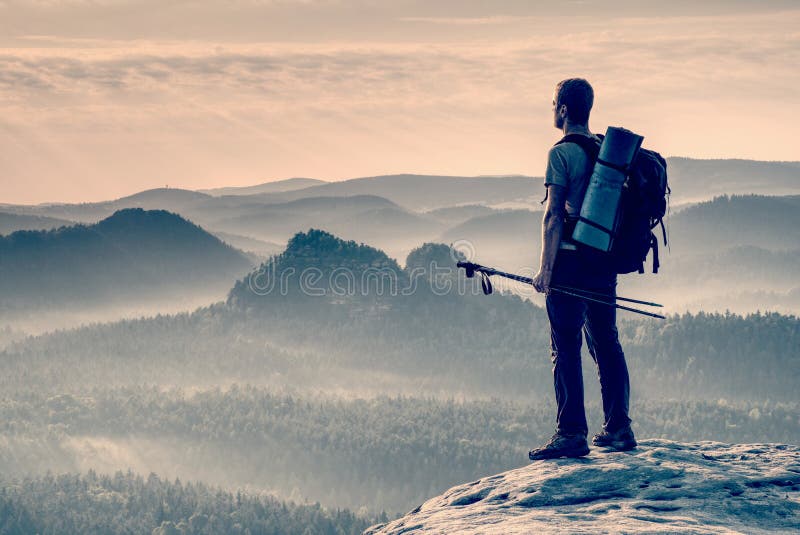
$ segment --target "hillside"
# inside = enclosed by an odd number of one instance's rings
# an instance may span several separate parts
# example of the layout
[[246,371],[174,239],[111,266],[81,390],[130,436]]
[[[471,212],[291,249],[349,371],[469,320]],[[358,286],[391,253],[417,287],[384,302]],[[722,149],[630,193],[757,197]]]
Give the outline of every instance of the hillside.
[[733,246],[750,245],[772,250],[800,248],[800,195],[774,197],[751,195],[725,195],[687,208],[668,218],[672,251],[676,253],[719,251]]
[[528,210],[502,210],[472,217],[448,229],[442,236],[442,242],[448,242],[460,239],[488,239],[492,240],[507,239],[526,239],[531,238],[540,233],[542,212],[535,212]]
[[796,275],[800,260],[800,233],[794,231],[800,224],[800,196],[769,197],[748,195],[719,197],[687,208],[668,218],[669,248],[661,247],[662,268],[657,276],[626,276],[621,278],[619,289],[620,295],[646,295],[653,300],[667,304],[674,310],[728,310],[740,312],[770,310],[796,314],[800,312],[793,294],[800,285]]
[[283,246],[279,244],[245,236],[223,232],[212,232],[212,234],[227,244],[235,248],[255,255],[263,259],[279,253],[283,250]]
[[[297,178],[244,187],[218,188],[196,191],[173,188],[156,188],[118,199],[95,203],[67,204],[52,203],[34,206],[2,205],[2,212],[50,217],[83,222],[94,222],[122,208],[139,207],[150,209],[164,209],[178,213],[208,227],[210,214],[225,210],[235,210],[226,215],[234,218],[236,207],[282,203],[309,197],[339,197],[366,195],[383,197],[409,210],[420,212],[467,205],[499,206],[538,209],[544,190],[541,176],[530,177],[521,175],[477,177],[399,174],[356,178],[333,182],[326,182],[313,179]],[[708,200],[721,195],[756,195],[775,196],[800,194],[800,162],[771,162],[744,160],[707,160],[672,157],[667,160],[674,207],[678,207]],[[457,211],[450,214],[444,211],[443,216],[461,218]]]
[[207,195],[193,191],[176,188],[155,188],[112,200],[98,202],[69,204],[63,203],[54,203],[31,206],[7,206],[6,211],[14,213],[57,218],[84,223],[94,223],[111,215],[116,211],[127,208],[160,209],[184,215],[190,211],[191,207],[213,198]]
[[[195,219],[205,221],[207,226],[213,230],[244,235],[267,241],[284,243],[294,234],[313,228],[324,229],[344,238],[372,244],[392,251],[396,255],[436,235],[445,226],[439,221],[405,209],[385,198],[372,195],[308,197],[293,201],[267,204],[242,204],[223,211],[211,206],[196,214]],[[230,197],[222,198],[217,202],[229,202]],[[212,208],[215,215],[211,215]]]
[[701,201],[722,195],[753,194],[774,196],[800,194],[800,162],[777,162],[734,159],[695,159],[679,157],[671,157],[667,159],[670,185],[675,193],[673,200],[680,203]]
[[[800,196],[782,196],[734,195],[718,197],[692,206],[673,214],[669,214],[665,219],[669,232],[670,252],[675,254],[696,253],[713,253],[737,246],[751,246],[773,250],[800,248],[800,232],[790,232],[800,227]],[[509,242],[515,247],[532,247],[538,254],[541,213],[524,210],[505,210],[470,218],[446,230],[441,237],[442,242],[451,242],[458,239],[468,239],[487,244]]]
[[[496,205],[506,203],[521,203],[535,209],[544,192],[542,178],[518,175],[507,176],[477,177],[399,174],[357,178],[311,186],[303,189],[262,195],[280,202],[308,196],[344,196],[368,194],[387,198],[406,208],[414,210],[429,210],[468,204]],[[675,206],[704,201],[722,195],[790,195],[800,193],[800,162],[773,162],[746,160],[720,160],[671,157],[667,159],[670,182],[673,190],[672,201]]]
[[[317,227],[382,249],[399,261],[415,246],[426,241],[470,241],[483,262],[497,264],[509,270],[530,269],[538,254],[539,224],[520,220],[524,210],[540,211],[544,189],[541,178],[520,176],[470,177],[403,174],[360,178],[321,183],[308,179],[290,179],[242,190],[221,188],[208,193],[170,188],[157,188],[107,202],[26,206],[3,205],[3,211],[9,214],[93,223],[127,206],[167,210],[181,215],[211,232],[240,236],[283,245],[294,233]],[[670,158],[670,173],[672,214],[668,221],[675,226],[674,254],[715,251],[738,245],[752,245],[768,249],[797,249],[795,234],[783,229],[796,228],[796,210],[786,203],[800,193],[800,164],[789,162],[759,162],[743,160],[701,160]],[[232,238],[238,244],[262,255],[270,248]],[[727,204],[710,198],[729,194]],[[765,291],[781,293],[781,289],[766,287]],[[765,304],[767,308],[779,302],[771,300]],[[723,296],[708,296],[718,302]]]
[[[286,369],[275,361],[261,362],[257,354],[241,367],[250,366],[238,384],[227,384],[229,363],[218,355],[202,363],[188,356],[177,363],[147,360],[138,367],[151,369],[153,375],[182,369],[193,374],[205,366],[218,377],[210,386],[169,387],[166,378],[155,378],[146,385],[113,387],[96,380],[92,364],[103,357],[83,361],[88,380],[80,392],[70,393],[31,386],[0,398],[0,414],[5,428],[0,446],[0,480],[93,469],[103,474],[130,469],[143,474],[154,472],[167,479],[195,480],[225,487],[259,489],[285,499],[318,501],[328,506],[401,514],[454,485],[530,464],[526,453],[553,433],[554,404],[551,396],[525,396],[526,402],[497,399],[455,401],[453,397],[361,395],[354,385],[335,396],[308,392],[290,395],[260,385],[264,374]],[[800,428],[786,423],[796,421],[800,403],[769,403],[762,400],[738,404],[691,400],[651,401],[638,400],[632,405],[637,436],[693,442],[698,441],[799,443]],[[589,422],[594,431],[602,423],[600,400],[596,396],[587,403]],[[128,371],[136,366],[136,357],[119,355],[111,359]],[[34,356],[28,369],[47,366]],[[240,343],[231,336],[228,346]]]
[[85,474],[68,473],[25,478],[21,481],[0,476],[0,532],[10,534],[57,533],[61,535],[85,535],[90,533],[121,534],[141,533],[153,535],[243,533],[284,534],[292,533],[358,535],[367,524],[366,520],[346,510],[329,511],[318,505],[300,505],[278,501],[272,497],[240,491],[235,493],[194,481],[184,483],[161,478],[152,471],[146,478],[128,470],[104,475],[90,469]]
[[[7,423],[0,449],[0,472],[9,476],[95,469],[108,474],[121,469],[274,493],[284,499],[317,500],[329,506],[403,512],[454,484],[525,465],[527,448],[548,438],[553,426],[552,371],[545,311],[513,296],[483,295],[452,266],[452,255],[444,244],[426,244],[410,254],[403,269],[382,251],[317,230],[293,236],[285,251],[238,281],[227,301],[189,312],[97,324],[8,342],[0,354],[0,420]],[[798,443],[796,373],[800,319],[778,315],[686,314],[662,321],[622,319],[618,329],[630,368],[634,425],[639,436],[691,440]],[[600,396],[589,357],[585,368],[588,421],[593,431],[601,424]]]
[[198,291],[198,285],[220,284],[248,270],[251,263],[242,253],[226,245],[199,227],[174,214],[164,211],[147,211],[140,209],[125,209],[93,225],[76,225],[48,231],[20,231],[0,238],[0,299],[4,306],[18,307],[61,304],[87,304],[99,301],[137,299],[145,295],[156,296],[167,290]]
[[[381,251],[316,230],[294,236],[286,250],[237,281],[226,301],[187,315],[163,316],[40,337],[6,349],[1,387],[7,390],[16,388],[17,377],[27,377],[26,382],[66,389],[86,378],[84,360],[94,355],[93,375],[100,384],[126,385],[159,381],[182,386],[216,383],[222,376],[233,382],[255,381],[299,388],[350,389],[368,392],[403,392],[512,397],[551,392],[552,382],[548,327],[545,311],[517,297],[497,294],[485,296],[454,267],[446,245],[427,245],[409,255],[407,270]],[[628,314],[621,316],[620,337],[628,357],[636,394],[654,399],[680,396],[689,399],[752,399],[762,397],[784,401],[796,399],[793,375],[785,372],[796,364],[800,321],[796,317],[771,314],[734,315],[730,314],[671,315],[666,321],[642,320]],[[36,361],[46,362],[48,373],[21,372],[17,366]]]
[[800,525],[800,447],[775,444],[749,444],[733,445],[711,442],[681,443],[664,440],[643,440],[638,449],[627,453],[604,453],[595,449],[587,458],[577,460],[537,461],[527,466],[454,487],[424,503],[400,519],[368,529],[364,535],[399,535],[403,533],[516,534],[569,532],[574,533],[661,533],[694,534],[729,533],[765,534],[794,532]]
[[[385,197],[408,209],[429,210],[466,204],[482,204],[487,205],[522,202],[532,208],[537,207],[544,191],[541,177],[520,176],[474,177],[401,174],[358,178],[328,183],[299,190],[275,194],[277,199],[288,200],[308,196],[341,196],[367,194]],[[711,160],[671,157],[667,159],[670,183],[673,190],[672,200],[675,206],[707,200],[725,194],[791,195],[800,193],[800,162],[770,162],[746,160]]]
[[[215,225],[223,230],[227,226],[234,224],[255,226],[260,225],[270,225],[261,232],[287,232],[286,228],[292,228],[302,222],[313,227],[314,221],[323,221],[342,216],[346,214],[385,208],[399,208],[396,204],[385,198],[372,195],[357,195],[342,197],[306,197],[292,201],[284,202],[264,203],[254,202],[244,203],[242,198],[232,197],[223,197],[215,200],[214,205],[227,204],[223,207],[229,212],[219,211],[219,217]],[[272,225],[278,225],[274,229]]]
[[47,230],[69,225],[76,224],[72,221],[44,216],[0,212],[0,235],[6,235],[19,230]]
[[312,186],[324,184],[323,180],[308,178],[297,178],[284,179],[250,186],[234,187],[226,187],[198,190],[198,192],[214,196],[233,195],[247,195],[291,191],[306,188]]
[[[790,294],[798,285],[796,274],[800,259],[800,233],[790,231],[800,227],[800,196],[737,196],[721,196],[668,215],[665,222],[669,235],[669,246],[665,247],[658,228],[662,269],[656,277],[649,272],[652,258],[648,259],[647,274],[643,276],[635,274],[620,277],[619,295],[644,296],[664,304],[675,312],[686,310],[731,310],[744,313],[759,310],[772,310],[791,313],[800,312]],[[473,217],[444,231],[437,240],[447,243],[459,243],[473,253],[472,261],[510,271],[528,273],[538,267],[540,249],[541,213],[522,210],[506,210]],[[525,287],[509,286],[540,303],[540,297]]]
[[[317,312],[324,311],[324,305],[376,300],[384,301],[397,296],[401,287],[408,287],[408,277],[395,260],[391,259],[382,251],[351,240],[342,240],[325,231],[312,229],[305,233],[299,233],[290,239],[284,252],[270,259],[243,279],[238,280],[228,295],[228,304],[237,309],[255,307],[259,310],[279,302],[283,306],[301,303],[312,304]],[[347,314],[347,310],[338,310]]]
[[471,218],[446,230],[436,240],[451,244],[459,242],[465,244],[467,249],[473,253],[472,260],[481,263],[510,271],[530,270],[538,260],[541,240],[541,220],[543,212],[535,212],[528,210],[503,210]]
[[448,207],[431,210],[424,214],[447,224],[456,225],[475,217],[484,216],[494,213],[494,209],[484,205],[478,204],[473,204],[469,205],[465,205]]
[[190,206],[195,203],[210,199],[209,195],[198,192],[176,188],[156,188],[136,193],[129,196],[123,197],[108,203],[113,209],[118,209],[131,207],[152,208],[162,208],[166,204],[176,208],[183,206]]
[[328,183],[299,190],[275,195],[276,199],[291,200],[306,196],[337,196],[374,195],[384,197],[407,209],[416,210],[427,210],[462,204],[489,204],[524,199],[539,193],[540,184],[529,177],[520,176],[506,177],[474,177],[401,174],[358,178]]

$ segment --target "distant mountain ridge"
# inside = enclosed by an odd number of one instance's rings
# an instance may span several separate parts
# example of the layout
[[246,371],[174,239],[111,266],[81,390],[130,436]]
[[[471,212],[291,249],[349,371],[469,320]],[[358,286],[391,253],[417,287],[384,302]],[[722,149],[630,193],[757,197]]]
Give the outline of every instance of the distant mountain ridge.
[[155,188],[142,191],[113,200],[85,203],[48,203],[31,206],[19,205],[7,206],[5,211],[10,213],[46,216],[60,218],[82,223],[93,223],[110,216],[116,211],[127,208],[158,209],[179,213],[185,211],[188,207],[199,204],[214,197],[195,191],[177,188]]
[[[316,228],[381,249],[400,261],[414,248],[425,242],[462,243],[472,250],[474,261],[510,271],[528,270],[534,267],[540,247],[540,210],[501,210],[478,204],[458,205],[426,212],[408,210],[386,197],[369,194],[346,196],[307,196],[288,201],[268,196],[232,196],[214,197],[186,190],[151,190],[104,205],[71,205],[58,208],[68,216],[84,208],[95,214],[111,209],[111,205],[142,204],[148,206],[170,204],[184,217],[220,236],[233,245],[254,252],[264,258],[281,251],[288,239],[296,233]],[[783,293],[795,286],[786,284],[787,275],[780,270],[797,263],[800,239],[800,196],[735,195],[720,197],[675,210],[665,219],[670,239],[669,247],[661,247],[662,270],[658,278],[629,276],[622,278],[620,292],[651,294],[654,301],[663,300],[667,305],[682,306],[686,302],[724,302],[724,294],[755,290],[765,292],[765,302],[753,301],[753,308],[736,308],[741,312],[773,309],[771,295]],[[763,256],[769,265],[758,268],[758,253],[741,249],[735,254],[724,254],[726,250],[744,246],[784,254]],[[26,219],[56,223],[46,216],[10,213],[11,220]],[[695,274],[708,282],[700,289],[691,290]],[[745,280],[758,281],[758,287],[746,287]],[[504,178],[490,178],[485,180],[503,182]],[[688,295],[702,291],[703,295]]]
[[[693,205],[675,213],[667,214],[665,221],[669,232],[672,250],[676,253],[693,252],[712,252],[735,246],[748,245],[770,249],[800,249],[800,214],[800,195],[782,196],[748,195],[725,195]],[[506,241],[531,244],[534,249],[539,247],[540,224],[542,213],[525,210],[495,210],[486,215],[479,215],[468,219],[448,229],[441,237],[442,241],[448,242],[460,239],[467,239],[488,242],[499,242]]]
[[751,245],[769,249],[800,249],[800,195],[784,196],[779,197],[758,195],[725,195],[687,208],[669,218],[669,229],[674,238],[672,247],[677,252],[707,252],[739,245]]
[[0,238],[0,301],[7,305],[23,306],[71,302],[88,303],[97,299],[136,299],[142,294],[158,295],[166,291],[224,282],[248,270],[251,263],[241,252],[225,244],[199,227],[172,213],[161,210],[148,211],[136,208],[121,210],[93,225],[76,225],[48,231],[19,231]]
[[419,210],[430,210],[460,204],[504,202],[528,197],[536,193],[536,183],[529,177],[520,176],[502,177],[475,177],[405,174],[356,178],[309,187],[304,189],[274,194],[273,198],[289,201],[305,196],[332,196],[377,195],[388,199],[408,209]]
[[[273,199],[285,201],[307,196],[325,196],[376,195],[384,197],[404,207],[415,210],[431,210],[465,204],[490,204],[526,200],[532,205],[541,198],[544,190],[541,177],[520,175],[472,176],[423,175],[409,173],[403,174],[362,177],[315,185],[297,190],[272,193]],[[800,162],[778,162],[730,159],[696,159],[680,157],[668,157],[668,171],[673,192],[672,200],[677,204],[707,200],[719,195],[734,194],[789,195],[800,193]]]
[[0,235],[4,235],[9,234],[18,230],[45,230],[73,224],[75,223],[69,220],[50,217],[25,214],[18,214],[14,213],[0,212]]
[[317,179],[296,177],[288,179],[269,182],[250,186],[232,187],[225,187],[196,190],[199,192],[215,196],[232,195],[247,195],[288,191],[306,188],[312,186],[324,184],[326,181]]
[[670,184],[674,192],[673,199],[677,202],[698,202],[722,195],[741,195],[750,194],[774,196],[792,195],[800,193],[800,162],[780,162],[733,159],[695,159],[680,157],[671,157],[667,159]]
[[374,195],[355,195],[351,196],[312,196],[284,202],[245,206],[232,210],[233,215],[218,217],[208,221],[207,226],[223,231],[247,235],[271,241],[285,241],[298,232],[314,228],[323,228],[351,239],[365,241],[377,235],[388,236],[424,232],[426,227],[436,228],[438,224],[436,220],[405,209],[388,199]]
[[261,257],[268,257],[283,251],[283,246],[273,243],[246,236],[222,232],[213,232],[214,235],[227,244],[242,251],[254,254]]
[[[195,191],[172,188],[156,188],[114,200],[82,204],[3,205],[0,210],[9,213],[43,216],[85,222],[95,222],[121,208],[138,207],[149,209],[164,209],[178,213],[213,230],[218,230],[209,225],[216,217],[244,215],[240,210],[247,207],[254,210],[267,205],[284,203],[310,197],[344,197],[366,195],[382,197],[407,210],[422,212],[468,205],[523,207],[537,209],[544,194],[543,178],[517,175],[493,177],[398,174],[356,178],[334,182],[322,182],[311,179],[291,179],[241,188],[223,188]],[[668,171],[672,189],[671,202],[676,207],[711,199],[716,196],[752,194],[772,196],[800,194],[800,162],[768,162],[744,160],[706,160],[672,157],[668,159]],[[442,217],[451,217],[458,214],[443,212]]]
[[[3,206],[10,229],[19,228],[60,226],[61,221],[96,222],[122,208],[133,207],[168,210],[264,258],[280,250],[294,234],[316,228],[378,248],[400,261],[414,248],[425,242],[466,243],[476,253],[473,260],[511,271],[533,269],[540,246],[541,199],[545,190],[541,178],[519,176],[501,177],[467,177],[402,174],[360,178],[308,186],[301,189],[244,195],[209,195],[201,192],[171,188],[157,188],[107,202],[65,205]],[[706,273],[709,262],[703,255],[719,255],[728,247],[751,246],[775,252],[800,250],[797,236],[800,187],[800,163],[669,158],[672,210],[666,220],[671,239],[669,246],[662,249],[662,274],[654,285],[648,277],[625,277],[620,290],[654,293],[652,299],[683,307],[674,299],[688,297],[686,285],[677,286],[675,269],[690,266],[692,272]],[[778,272],[773,265],[757,280],[764,295],[788,291],[782,276],[779,283],[765,274]],[[725,269],[714,287],[727,287],[738,293],[744,280],[735,269]],[[744,259],[750,267],[757,255],[743,252],[728,258]],[[722,303],[722,295],[692,296],[692,301],[710,299]],[[795,261],[782,255],[778,260],[782,266],[792,265]],[[758,310],[771,309],[771,302],[754,303]],[[678,259],[675,255],[696,255],[695,259]],[[712,285],[704,285],[703,290],[710,291]],[[749,273],[760,273],[752,266]],[[724,191],[726,198],[715,194]]]

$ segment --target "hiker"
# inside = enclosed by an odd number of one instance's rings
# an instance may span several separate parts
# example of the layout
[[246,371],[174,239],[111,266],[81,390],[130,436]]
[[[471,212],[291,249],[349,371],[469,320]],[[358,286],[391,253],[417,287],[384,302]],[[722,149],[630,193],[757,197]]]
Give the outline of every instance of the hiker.
[[587,441],[588,428],[585,415],[581,357],[582,331],[585,335],[589,351],[597,366],[601,389],[604,417],[603,430],[593,437],[592,444],[619,451],[634,449],[637,444],[630,426],[629,409],[629,376],[623,351],[618,339],[615,308],[571,295],[549,291],[551,285],[576,288],[607,295],[609,301],[614,301],[618,271],[612,266],[607,254],[575,242],[571,238],[594,165],[586,147],[599,146],[601,140],[590,131],[588,121],[594,98],[592,86],[581,77],[562,80],[556,87],[553,99],[554,127],[563,131],[565,138],[549,150],[545,180],[547,205],[542,222],[542,247],[540,269],[532,281],[536,291],[546,293],[546,306],[551,328],[551,345],[557,412],[557,429],[548,443],[528,453],[531,460],[583,456],[589,453]]

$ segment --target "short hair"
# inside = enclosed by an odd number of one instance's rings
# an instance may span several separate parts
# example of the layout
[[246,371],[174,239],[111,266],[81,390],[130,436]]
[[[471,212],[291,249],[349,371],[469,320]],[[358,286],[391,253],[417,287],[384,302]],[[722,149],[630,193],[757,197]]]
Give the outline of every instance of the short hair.
[[566,105],[568,118],[573,122],[578,123],[587,123],[591,109],[593,105],[594,93],[593,89],[587,80],[580,78],[571,78],[560,81],[556,87],[556,109],[562,105]]

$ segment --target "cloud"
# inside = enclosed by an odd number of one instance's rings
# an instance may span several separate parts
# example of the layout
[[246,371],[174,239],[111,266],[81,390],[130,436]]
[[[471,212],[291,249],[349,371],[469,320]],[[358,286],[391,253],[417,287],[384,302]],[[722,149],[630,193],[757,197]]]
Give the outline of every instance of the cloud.
[[[556,80],[579,74],[590,78],[597,91],[593,125],[623,124],[642,131],[651,143],[667,154],[796,159],[796,125],[779,119],[800,113],[798,32],[800,11],[777,15],[619,19],[613,26],[588,19],[557,38],[550,27],[515,38],[402,43],[374,41],[310,43],[268,42],[247,43],[171,40],[66,38],[59,36],[32,36],[25,46],[0,48],[0,142],[17,148],[0,156],[0,174],[18,184],[42,183],[42,196],[59,190],[57,176],[96,183],[80,190],[105,198],[163,182],[191,187],[262,181],[267,177],[308,176],[331,178],[408,171],[475,174],[521,173],[542,174],[544,150],[558,134],[549,127],[549,101]],[[6,180],[0,196],[11,202],[19,189]]]
[[540,17],[527,16],[492,15],[491,16],[477,17],[400,17],[398,20],[405,22],[416,22],[445,25],[464,25],[468,26],[475,25],[494,25],[537,21],[544,19]]
[[587,23],[596,23],[598,27],[615,27],[623,17],[638,17],[653,20],[675,17],[759,16],[797,8],[797,0],[740,0],[733,2],[724,0],[653,2],[618,0],[575,2],[532,2],[528,0],[436,0],[399,0],[390,2],[379,0],[0,0],[0,43],[13,41],[23,35],[54,35],[75,38],[136,39],[193,39],[201,41],[244,41],[279,40],[297,42],[318,42],[363,40],[424,41],[483,38],[500,40],[545,32],[555,37]]
[[[77,42],[69,48],[50,47],[0,50],[0,99],[17,98],[33,104],[69,95],[77,106],[83,99],[95,102],[145,98],[168,99],[184,95],[233,106],[251,99],[267,99],[274,105],[295,107],[329,102],[350,109],[379,104],[415,105],[457,103],[467,108],[495,103],[498,98],[520,100],[537,91],[548,92],[554,81],[568,72],[586,72],[618,94],[644,93],[661,98],[740,98],[748,96],[757,88],[769,95],[786,95],[786,87],[795,87],[800,50],[796,33],[731,30],[722,24],[709,28],[691,20],[680,22],[685,30],[678,33],[676,25],[632,21],[609,30],[576,32],[558,40],[540,37],[488,44],[453,43],[425,44],[369,43],[300,45],[283,44],[165,43],[142,41]],[[796,14],[781,21],[784,28],[800,20]]]

